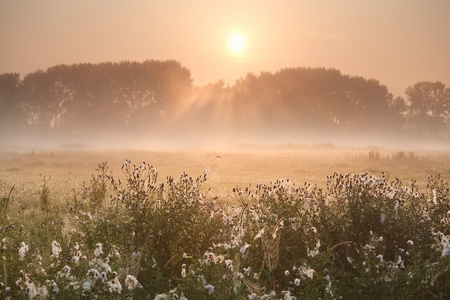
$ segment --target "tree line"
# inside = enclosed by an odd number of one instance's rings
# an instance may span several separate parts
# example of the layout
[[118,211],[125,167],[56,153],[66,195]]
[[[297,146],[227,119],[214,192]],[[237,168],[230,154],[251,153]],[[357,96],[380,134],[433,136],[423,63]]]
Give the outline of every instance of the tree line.
[[226,85],[222,80],[202,86],[194,86],[190,71],[175,60],[160,61],[150,60],[141,63],[127,61],[116,63],[110,62],[95,64],[87,63],[68,65],[59,65],[27,74],[22,79],[19,73],[0,73],[0,135],[5,136],[21,134],[42,134],[81,137],[117,131],[123,133],[138,131],[181,132],[194,131],[203,133],[267,130],[276,134],[281,131],[293,133],[312,130],[341,134],[348,134],[364,132],[380,134],[394,133],[431,137],[450,137],[450,88],[441,82],[422,81],[405,88],[406,98],[393,96],[386,87],[376,80],[355,76],[342,75],[339,70],[319,68],[287,68],[274,72],[249,73],[231,85]]

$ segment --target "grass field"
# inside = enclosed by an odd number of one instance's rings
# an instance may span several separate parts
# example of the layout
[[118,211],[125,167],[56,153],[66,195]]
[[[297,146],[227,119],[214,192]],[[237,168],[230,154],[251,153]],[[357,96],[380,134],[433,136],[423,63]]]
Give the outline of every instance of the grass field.
[[329,145],[318,146],[248,147],[217,152],[213,151],[160,152],[150,151],[75,151],[71,150],[35,151],[0,151],[0,299],[153,299],[157,300],[216,299],[287,299],[448,299],[450,271],[450,152],[405,152],[371,148],[340,148]]
[[203,174],[209,165],[211,171],[208,183],[204,184],[204,189],[210,189],[208,196],[226,197],[235,186],[245,187],[250,184],[255,185],[261,182],[268,184],[273,180],[289,178],[299,184],[307,182],[323,187],[326,183],[327,175],[331,175],[335,172],[355,174],[366,172],[379,176],[384,172],[393,180],[397,177],[406,183],[414,179],[421,188],[426,184],[428,176],[438,174],[446,181],[450,181],[450,152],[407,152],[365,148],[342,148],[325,145],[325,146],[241,148],[221,151],[178,151],[166,152],[130,150],[84,151],[66,151],[62,150],[44,151],[0,152],[0,183],[7,186],[16,185],[32,189],[40,186],[43,176],[51,177],[47,185],[54,191],[69,191],[80,186],[83,181],[88,182],[99,163],[107,162],[110,171],[116,176],[122,176],[121,167],[126,158],[138,164],[144,161],[153,165],[159,173],[159,182],[164,182],[167,176],[178,178],[182,171],[193,177]]

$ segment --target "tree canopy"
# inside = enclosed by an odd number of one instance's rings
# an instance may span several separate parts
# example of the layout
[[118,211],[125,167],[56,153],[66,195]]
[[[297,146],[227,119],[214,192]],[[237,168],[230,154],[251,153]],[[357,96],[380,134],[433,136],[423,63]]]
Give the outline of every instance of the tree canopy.
[[253,132],[267,130],[276,134],[282,132],[294,135],[300,132],[316,131],[337,134],[365,133],[370,134],[415,133],[422,136],[449,136],[450,122],[450,88],[441,82],[422,81],[405,88],[406,99],[393,96],[386,87],[376,80],[355,76],[343,75],[339,70],[319,68],[287,68],[274,72],[249,73],[230,86],[221,81],[201,86],[193,86],[190,70],[178,62],[171,60],[162,61],[151,60],[140,63],[127,61],[112,63],[59,65],[25,75],[23,79],[16,73],[0,74],[0,133],[2,137],[20,134],[46,134],[78,137],[93,136],[108,132],[144,132],[155,131],[181,134],[194,131],[203,134],[215,132]]

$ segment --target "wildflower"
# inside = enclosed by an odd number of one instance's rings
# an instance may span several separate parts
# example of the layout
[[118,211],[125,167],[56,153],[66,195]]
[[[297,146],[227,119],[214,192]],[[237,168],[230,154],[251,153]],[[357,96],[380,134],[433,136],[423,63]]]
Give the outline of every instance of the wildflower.
[[89,269],[86,275],[86,276],[90,276],[94,277],[95,280],[102,279],[103,279],[103,277],[97,269],[91,268],[93,269]]
[[179,299],[180,300],[188,300],[184,295],[184,294],[182,291]]
[[251,266],[250,266],[246,268],[244,268],[244,273],[248,276],[250,276],[251,270]]
[[265,227],[263,227],[257,234],[254,238],[255,240],[261,238],[264,233]]
[[48,295],[48,290],[46,286],[45,285],[43,286],[39,286],[37,289],[38,296],[43,297],[41,298],[46,298]]
[[102,245],[102,243],[98,243],[97,245],[96,243],[96,248],[94,252],[94,254],[97,258],[100,254],[103,254]]
[[66,265],[65,265],[61,271],[57,272],[57,277],[63,278],[66,277],[64,278],[68,278],[70,277],[71,267],[70,267]]
[[290,291],[282,291],[281,294],[283,295],[283,299],[286,300],[294,300],[297,298],[294,296],[292,296]]
[[192,258],[192,256],[189,256],[185,253],[184,252],[182,257],[188,259],[188,258]]
[[25,256],[25,255],[29,250],[29,245],[27,245],[23,242],[22,241],[21,246],[18,251],[19,253],[19,260],[23,260]]
[[289,270],[286,270],[285,272],[285,276],[289,276],[290,274]]
[[34,283],[29,280],[26,283],[26,291],[29,298],[30,299],[32,299],[38,296],[38,292]]
[[313,279],[313,275],[315,272],[315,270],[311,268],[306,270],[305,269],[304,274],[311,279]]
[[271,293],[269,294],[264,294],[263,297],[262,295],[260,299],[263,300],[268,300],[273,299],[277,296],[276,295],[275,291],[271,291]]
[[259,278],[259,274],[258,273],[254,273],[253,275],[253,279],[256,280],[260,279]]
[[319,249],[321,244],[319,239],[316,244],[316,246],[314,250],[309,250],[309,247],[308,249],[307,256],[310,257],[314,257],[318,255],[319,253]]
[[53,293],[57,294],[59,291],[59,289],[56,282],[53,280],[51,282],[51,288],[53,292]]
[[380,236],[378,240],[380,242],[384,241],[383,240],[383,236]]
[[250,247],[252,245],[245,243],[244,246],[241,247],[240,251],[243,255],[245,253],[246,249]]
[[294,281],[294,283],[296,286],[300,286],[300,279],[298,278],[297,277]]
[[59,253],[62,252],[62,249],[61,245],[57,242],[56,241],[52,241],[52,255],[55,257],[59,257]]
[[252,300],[256,299],[257,295],[254,293],[251,294],[246,297],[250,300]]
[[408,245],[413,246],[414,244],[415,243],[411,240],[408,240],[407,243]]
[[168,295],[164,293],[162,294],[157,294],[154,299],[155,300],[163,300],[168,299]]
[[82,288],[84,292],[89,293],[90,293],[95,284],[95,283],[92,278],[88,278],[82,285]]
[[107,283],[109,291],[113,293],[117,293],[120,294],[122,289],[122,287],[117,277],[117,272],[113,272],[113,279],[109,281]]
[[379,254],[377,257],[377,258],[382,264],[383,260],[383,255]]
[[120,258],[120,254],[118,250],[116,248],[113,253],[113,256],[116,258]]
[[204,287],[207,291],[209,295],[213,293],[215,288],[213,285],[209,284],[207,285],[204,286]]
[[183,264],[182,266],[181,275],[184,279],[186,276],[186,264]]
[[136,252],[132,252],[131,254],[131,258],[134,260],[138,260],[140,256],[140,251]]
[[128,290],[134,290],[136,287],[141,288],[142,288],[142,286],[135,277],[131,275],[127,275],[125,280],[125,284],[126,284]]
[[225,263],[228,268],[232,273],[234,269],[233,268],[233,261],[231,259],[227,259],[226,261],[225,259]]
[[380,221],[383,225],[384,224],[386,216],[385,213],[382,213],[380,217]]

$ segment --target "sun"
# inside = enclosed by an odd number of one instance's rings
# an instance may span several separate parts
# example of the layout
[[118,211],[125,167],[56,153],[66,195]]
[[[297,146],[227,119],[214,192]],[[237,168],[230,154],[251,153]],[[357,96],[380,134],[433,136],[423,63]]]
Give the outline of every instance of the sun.
[[243,36],[240,34],[235,33],[235,34],[230,35],[229,40],[229,46],[231,50],[235,53],[237,53],[242,52],[245,46],[245,42]]

